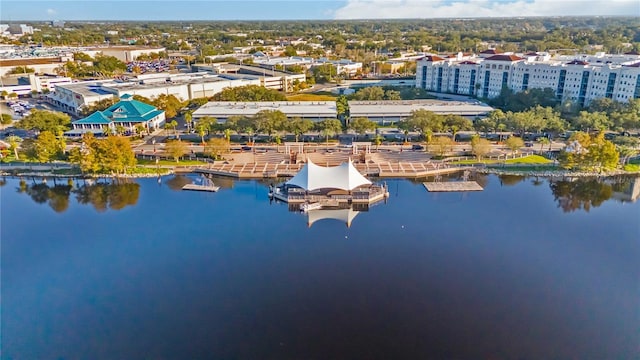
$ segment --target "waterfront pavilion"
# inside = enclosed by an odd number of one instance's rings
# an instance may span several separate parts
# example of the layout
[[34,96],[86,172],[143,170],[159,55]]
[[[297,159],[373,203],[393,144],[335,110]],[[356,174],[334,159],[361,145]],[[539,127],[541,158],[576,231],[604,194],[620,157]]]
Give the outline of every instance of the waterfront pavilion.
[[317,165],[310,161],[291,179],[274,190],[272,196],[280,200],[290,203],[320,203],[321,207],[339,207],[346,204],[356,203],[361,204],[369,204],[384,199],[388,194],[386,186],[375,185],[361,174],[353,165],[352,161],[351,160],[338,166],[330,167],[324,167]]
[[347,191],[351,191],[361,186],[373,184],[366,178],[353,166],[352,160],[338,166],[330,167],[324,167],[317,165],[310,161],[291,179],[285,185],[298,187],[306,191],[313,191],[323,189],[337,189]]

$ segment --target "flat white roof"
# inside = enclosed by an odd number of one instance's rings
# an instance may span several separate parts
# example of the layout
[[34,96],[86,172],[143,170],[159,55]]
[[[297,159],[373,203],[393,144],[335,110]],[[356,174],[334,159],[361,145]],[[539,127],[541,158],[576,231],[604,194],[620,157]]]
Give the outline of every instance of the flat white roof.
[[283,112],[289,117],[337,118],[336,103],[333,101],[274,101],[272,102],[210,102],[202,106],[192,114],[194,118],[199,118],[209,116],[216,118],[225,118],[238,115],[247,116],[253,116],[261,110],[278,110]]
[[432,100],[388,101],[380,100],[382,101],[349,101],[350,117],[406,117],[410,115],[412,111],[422,109],[439,114],[453,114],[465,116],[472,116],[489,113],[493,108],[479,101],[454,101]]

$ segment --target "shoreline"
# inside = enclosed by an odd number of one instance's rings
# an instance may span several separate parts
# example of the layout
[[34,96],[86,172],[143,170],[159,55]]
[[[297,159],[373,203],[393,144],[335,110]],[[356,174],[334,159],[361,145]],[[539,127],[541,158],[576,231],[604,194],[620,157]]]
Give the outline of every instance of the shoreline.
[[550,170],[543,171],[527,170],[517,171],[493,168],[476,169],[477,173],[500,175],[519,176],[526,176],[550,178],[591,178],[605,178],[626,175],[640,175],[640,172],[632,172],[621,170],[616,170],[604,173],[588,172],[578,171],[562,170],[548,171]]
[[[480,168],[473,171],[483,174],[533,177],[556,178],[605,178],[626,175],[640,175],[640,172],[630,172],[622,170],[618,170],[602,173],[561,170],[552,171],[548,170],[544,171],[526,170],[517,171],[505,169],[493,168]],[[12,171],[0,170],[0,176],[29,177],[54,178],[145,178],[160,177],[180,173],[184,174],[189,173],[195,173],[196,167],[191,168],[187,166],[188,172],[183,166],[178,173],[175,168],[163,168],[167,171],[161,174],[155,173],[125,174],[116,175],[110,174],[94,174],[90,175],[74,174],[56,174],[49,171],[35,172],[33,170],[22,168],[16,168]],[[409,176],[399,176],[396,178],[405,178],[409,179],[414,178]]]

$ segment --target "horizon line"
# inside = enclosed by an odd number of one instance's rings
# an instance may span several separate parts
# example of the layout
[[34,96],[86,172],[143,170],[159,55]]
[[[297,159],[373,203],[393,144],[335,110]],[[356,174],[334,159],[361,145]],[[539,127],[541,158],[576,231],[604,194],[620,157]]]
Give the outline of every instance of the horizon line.
[[505,19],[540,18],[637,18],[637,16],[631,15],[609,15],[592,15],[534,15],[512,16],[492,16],[470,17],[442,17],[420,18],[365,18],[343,19],[302,18],[288,19],[212,19],[208,20],[200,19],[143,19],[127,20],[105,19],[76,19],[72,20],[58,19],[32,19],[28,20],[24,19],[10,20],[0,18],[0,22],[50,22],[54,21],[77,22],[109,22],[113,23],[134,22],[179,22],[183,21],[198,22],[271,22],[298,21],[340,22],[359,21],[404,21],[409,20],[413,21],[420,20],[457,20],[461,19],[468,20]]

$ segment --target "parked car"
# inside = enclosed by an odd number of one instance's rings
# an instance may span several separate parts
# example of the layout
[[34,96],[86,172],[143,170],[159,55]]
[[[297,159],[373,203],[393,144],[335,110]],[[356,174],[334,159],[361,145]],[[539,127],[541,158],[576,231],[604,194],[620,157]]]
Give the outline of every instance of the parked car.
[[418,144],[414,144],[411,149],[414,150],[424,150],[424,146]]

